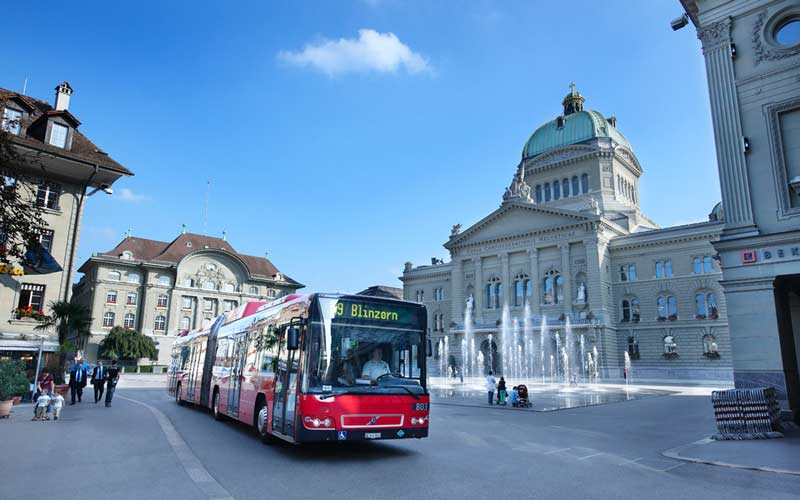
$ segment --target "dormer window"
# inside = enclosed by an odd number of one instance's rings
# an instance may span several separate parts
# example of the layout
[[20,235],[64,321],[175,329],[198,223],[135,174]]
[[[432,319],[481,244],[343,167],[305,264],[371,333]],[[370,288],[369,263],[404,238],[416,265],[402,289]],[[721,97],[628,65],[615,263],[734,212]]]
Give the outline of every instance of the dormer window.
[[187,248],[191,248],[192,247],[192,243],[193,242],[189,241],[185,243]]
[[129,251],[125,250],[121,255],[121,259],[126,260],[132,260],[133,258],[133,253]]
[[22,113],[21,111],[9,108],[5,108],[4,110],[2,122],[2,130],[15,135],[19,135],[21,128]]
[[57,123],[53,123],[51,129],[50,139],[49,143],[54,146],[62,148],[65,148],[67,143],[68,127]]
[[564,126],[565,120],[563,116],[558,116],[556,119],[556,127],[559,128],[563,128]]

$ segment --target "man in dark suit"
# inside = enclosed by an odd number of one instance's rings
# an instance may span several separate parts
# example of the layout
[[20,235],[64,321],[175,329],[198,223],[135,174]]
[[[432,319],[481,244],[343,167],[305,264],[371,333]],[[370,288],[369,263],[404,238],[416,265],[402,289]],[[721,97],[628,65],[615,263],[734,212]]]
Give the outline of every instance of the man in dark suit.
[[105,400],[105,406],[110,407],[118,380],[120,375],[120,371],[116,360],[112,360],[111,366],[108,370],[108,372],[106,376],[107,384]]
[[83,389],[87,384],[87,375],[85,366],[82,359],[74,364],[70,372],[70,382],[69,382],[71,397],[71,405],[75,405],[76,394],[77,396],[78,402],[81,402]]
[[92,384],[94,388],[94,400],[95,404],[102,399],[107,375],[107,369],[102,365],[102,361],[98,361],[92,373]]

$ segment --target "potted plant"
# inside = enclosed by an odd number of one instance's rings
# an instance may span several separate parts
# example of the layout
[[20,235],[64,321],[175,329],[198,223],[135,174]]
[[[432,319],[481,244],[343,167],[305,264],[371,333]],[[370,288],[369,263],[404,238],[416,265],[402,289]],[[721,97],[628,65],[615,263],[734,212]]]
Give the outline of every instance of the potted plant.
[[20,396],[26,393],[29,389],[29,382],[26,377],[24,364],[20,362],[8,360],[4,360],[0,362],[0,418],[8,417],[11,411],[15,396]]

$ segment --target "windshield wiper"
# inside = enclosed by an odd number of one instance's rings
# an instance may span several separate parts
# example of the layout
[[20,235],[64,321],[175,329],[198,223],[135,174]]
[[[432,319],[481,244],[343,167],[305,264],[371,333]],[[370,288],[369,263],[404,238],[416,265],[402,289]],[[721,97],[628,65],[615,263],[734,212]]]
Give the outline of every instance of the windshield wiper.
[[403,389],[406,391],[416,399],[418,400],[419,399],[419,395],[415,393],[406,386],[400,385],[379,385],[379,387],[384,388],[398,388]]
[[365,394],[365,392],[361,391],[344,391],[342,392],[334,392],[328,393],[321,395],[319,395],[319,399],[322,400],[337,396],[344,395],[361,394]]

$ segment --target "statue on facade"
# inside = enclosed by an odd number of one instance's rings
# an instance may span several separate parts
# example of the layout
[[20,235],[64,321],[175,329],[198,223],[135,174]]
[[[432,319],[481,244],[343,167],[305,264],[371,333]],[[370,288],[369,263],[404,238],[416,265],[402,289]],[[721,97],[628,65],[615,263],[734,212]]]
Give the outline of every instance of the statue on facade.
[[585,283],[581,282],[578,287],[577,290],[576,301],[580,303],[585,303],[586,301],[586,288]]
[[514,198],[518,198],[532,203],[531,195],[531,189],[524,179],[524,169],[521,163],[516,174],[515,174],[511,184],[506,190],[503,197],[504,202]]
[[408,261],[404,263],[404,271],[407,272],[412,270],[413,266],[412,262]]
[[452,237],[457,235],[460,234],[462,225],[460,223],[452,226],[451,230],[451,234],[450,236]]

